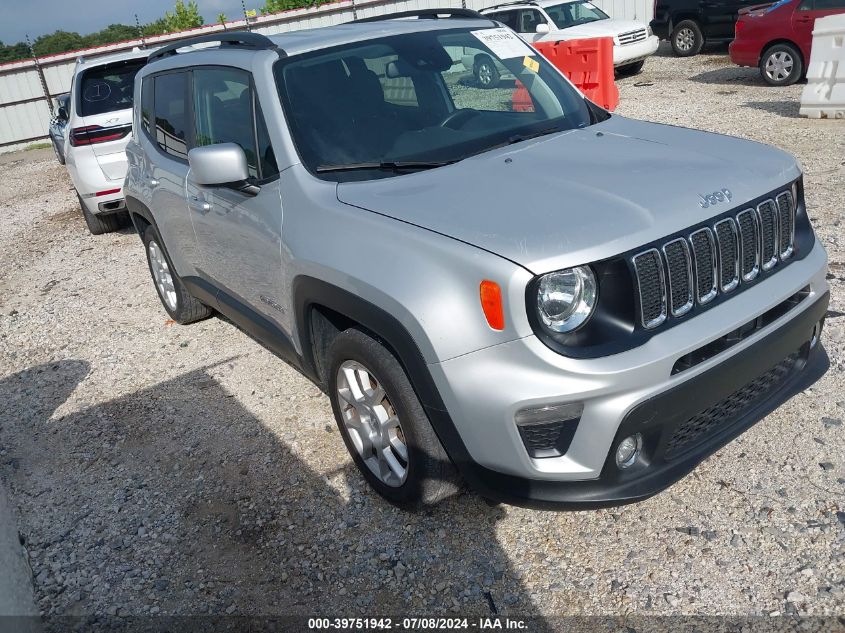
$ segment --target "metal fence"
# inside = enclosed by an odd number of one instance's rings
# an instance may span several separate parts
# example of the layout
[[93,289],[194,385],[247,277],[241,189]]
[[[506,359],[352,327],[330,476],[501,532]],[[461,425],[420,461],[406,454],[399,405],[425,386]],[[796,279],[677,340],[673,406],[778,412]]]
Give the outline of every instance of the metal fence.
[[[149,46],[162,45],[181,38],[225,30],[241,30],[247,28],[246,21],[242,19],[171,34],[129,41],[39,58],[0,64],[0,152],[13,151],[38,141],[46,140],[50,117],[55,106],[55,97],[69,90],[76,60],[80,55],[89,58],[127,50],[145,44]],[[294,10],[251,19],[249,27],[253,31],[268,35],[309,28],[315,28],[346,22],[354,19],[405,10],[465,6],[472,9],[480,9],[496,2],[492,0],[341,0],[312,8]],[[596,5],[615,18],[650,21],[653,10],[651,0],[593,0]]]

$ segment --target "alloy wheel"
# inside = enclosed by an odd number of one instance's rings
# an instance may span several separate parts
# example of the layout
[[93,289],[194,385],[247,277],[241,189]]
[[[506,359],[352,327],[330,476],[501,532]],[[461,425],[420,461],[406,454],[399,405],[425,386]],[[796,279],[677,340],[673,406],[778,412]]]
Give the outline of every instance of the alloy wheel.
[[392,487],[399,487],[406,481],[408,474],[408,450],[404,434],[397,413],[383,387],[370,370],[357,361],[347,360],[339,367],[337,377],[337,395],[343,424],[357,452],[371,472],[383,483]]
[[692,49],[695,43],[695,35],[691,28],[681,28],[676,34],[675,39],[676,47],[683,52],[687,52]]
[[173,277],[166,259],[162,250],[155,240],[149,241],[148,252],[150,261],[151,269],[158,292],[164,303],[171,311],[175,311],[177,307],[177,297],[174,284]]

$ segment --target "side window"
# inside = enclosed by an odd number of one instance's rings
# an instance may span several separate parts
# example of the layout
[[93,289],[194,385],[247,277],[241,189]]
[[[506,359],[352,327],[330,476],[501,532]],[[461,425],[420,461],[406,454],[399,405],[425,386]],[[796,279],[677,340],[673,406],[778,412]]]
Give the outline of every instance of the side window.
[[261,109],[256,105],[257,127],[257,132],[258,154],[260,173],[260,179],[266,179],[278,175],[279,171],[267,128]]
[[252,92],[250,85],[250,74],[244,70],[232,69],[209,68],[207,69],[195,69],[193,75],[194,93],[193,97],[196,141],[197,146],[202,146],[223,143],[236,143],[243,149],[247,159],[248,170],[251,177],[257,178],[259,173],[258,153],[256,145]]
[[142,127],[150,136],[154,136],[153,131],[153,111],[154,107],[153,94],[153,79],[149,77],[145,77],[142,83],[141,90],[141,123]]
[[540,12],[534,9],[524,9],[519,11],[518,27],[516,30],[521,33],[535,33],[538,24],[545,24],[546,21]]
[[188,122],[187,93],[187,73],[179,72],[155,76],[153,92],[155,125],[153,136],[156,142],[164,152],[181,159],[186,160],[188,151],[186,134]]
[[818,10],[823,10],[840,9],[845,8],[845,0],[815,0],[814,3],[813,9]]
[[519,11],[504,11],[502,12],[488,14],[492,19],[501,22],[513,30],[518,30],[518,19]]

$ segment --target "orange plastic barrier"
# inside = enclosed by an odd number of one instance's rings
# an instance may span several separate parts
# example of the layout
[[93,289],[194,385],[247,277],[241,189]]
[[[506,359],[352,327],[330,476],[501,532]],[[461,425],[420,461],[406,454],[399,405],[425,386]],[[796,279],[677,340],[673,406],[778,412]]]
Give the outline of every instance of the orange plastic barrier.
[[[619,92],[614,80],[613,51],[613,41],[610,37],[551,42],[536,42],[532,46],[560,70],[592,101],[610,111],[615,109],[619,101]],[[513,110],[518,111],[534,111],[530,97],[522,84],[518,83],[513,95]]]

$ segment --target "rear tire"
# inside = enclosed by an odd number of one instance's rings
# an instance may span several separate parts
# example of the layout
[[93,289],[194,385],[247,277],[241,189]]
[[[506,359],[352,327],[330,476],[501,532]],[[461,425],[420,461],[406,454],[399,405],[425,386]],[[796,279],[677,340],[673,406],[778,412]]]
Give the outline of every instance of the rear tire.
[[634,63],[621,66],[616,69],[616,73],[620,76],[631,76],[639,74],[644,66],[646,60],[641,60]]
[[144,230],[142,237],[150,271],[156,290],[164,308],[170,317],[179,324],[187,324],[207,318],[212,314],[212,310],[190,294],[173,267],[170,258],[156,229],[151,225]]
[[688,19],[680,21],[673,29],[670,39],[672,48],[676,56],[683,57],[687,57],[697,55],[703,47],[705,42],[703,34],[699,25],[695,20]]
[[782,43],[769,47],[762,55],[759,63],[759,67],[762,78],[768,84],[774,86],[786,86],[796,83],[803,75],[803,60],[797,48],[790,44]]
[[357,467],[372,488],[391,503],[411,509],[433,505],[458,492],[457,475],[401,365],[390,351],[372,337],[357,329],[342,331],[334,340],[327,353],[328,389],[336,422],[343,440]]
[[86,224],[89,230],[92,235],[99,235],[116,231],[120,229],[124,224],[119,214],[97,215],[91,213],[87,208],[82,199],[78,194],[79,201]]
[[474,73],[476,81],[481,88],[488,89],[496,88],[500,80],[500,75],[493,60],[487,55],[479,56],[475,64]]

